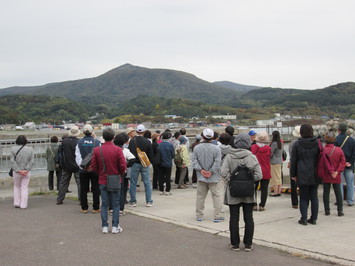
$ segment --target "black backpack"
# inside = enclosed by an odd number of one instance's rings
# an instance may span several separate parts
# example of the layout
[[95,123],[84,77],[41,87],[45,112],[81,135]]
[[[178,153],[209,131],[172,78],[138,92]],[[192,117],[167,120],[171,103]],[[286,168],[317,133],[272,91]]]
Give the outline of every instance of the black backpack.
[[233,197],[252,197],[254,194],[254,184],[255,182],[253,178],[252,171],[244,165],[239,165],[232,173],[230,179],[229,187],[230,191],[230,195]]

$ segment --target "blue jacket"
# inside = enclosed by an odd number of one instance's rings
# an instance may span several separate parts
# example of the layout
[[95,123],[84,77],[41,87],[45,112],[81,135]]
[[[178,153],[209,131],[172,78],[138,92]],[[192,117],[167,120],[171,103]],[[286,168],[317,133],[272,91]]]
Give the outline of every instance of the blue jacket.
[[[351,137],[349,137],[342,148],[343,151],[346,159],[346,162],[348,162],[352,165],[350,167],[346,167],[347,169],[351,169],[354,170],[355,154],[355,142],[353,138]],[[346,134],[345,133],[341,133],[336,137],[334,145],[338,147],[340,147],[345,139],[346,138]]]
[[172,162],[175,153],[174,148],[172,144],[166,140],[163,140],[162,143],[159,144],[158,149],[160,151],[161,157],[161,162],[160,166],[165,167],[172,167]]

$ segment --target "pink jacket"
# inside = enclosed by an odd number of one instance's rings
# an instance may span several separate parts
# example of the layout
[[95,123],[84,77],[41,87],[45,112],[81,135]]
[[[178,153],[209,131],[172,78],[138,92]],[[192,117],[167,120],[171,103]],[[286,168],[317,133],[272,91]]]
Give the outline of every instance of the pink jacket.
[[[333,146],[335,145],[333,144],[326,144],[324,147],[325,153],[329,155],[331,154],[330,158],[331,164],[338,173],[338,175],[334,178],[329,178],[325,180],[323,180],[323,183],[327,183],[340,184],[341,182],[341,173],[344,171],[346,162],[344,154],[341,148]],[[334,152],[333,150],[334,147]]]
[[261,179],[271,179],[270,164],[271,150],[270,146],[266,145],[262,147],[260,147],[256,144],[253,144],[251,147],[251,152],[256,156],[261,167],[263,178]]

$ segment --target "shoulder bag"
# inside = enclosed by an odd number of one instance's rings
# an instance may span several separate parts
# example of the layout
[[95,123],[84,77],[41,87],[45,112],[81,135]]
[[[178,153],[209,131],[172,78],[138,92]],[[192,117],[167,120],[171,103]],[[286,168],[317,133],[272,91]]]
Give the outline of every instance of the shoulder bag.
[[100,153],[103,165],[103,169],[107,179],[107,190],[110,192],[118,192],[120,189],[121,188],[120,175],[108,175],[106,171],[106,167],[105,162],[102,151],[102,146],[100,146]]
[[[16,160],[16,158],[18,154],[21,150],[26,144],[22,146],[16,153],[14,157],[15,162]],[[9,172],[9,176],[12,177],[13,177],[13,169],[11,168]]]

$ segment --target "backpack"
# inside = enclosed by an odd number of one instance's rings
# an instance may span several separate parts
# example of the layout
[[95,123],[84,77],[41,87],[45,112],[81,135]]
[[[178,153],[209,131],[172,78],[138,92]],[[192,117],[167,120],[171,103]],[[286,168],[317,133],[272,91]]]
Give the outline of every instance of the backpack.
[[182,149],[177,149],[174,157],[174,162],[177,167],[181,167],[182,165],[181,150]]
[[[332,174],[334,171],[334,169],[332,165],[331,164],[330,157],[332,154],[332,153],[329,155],[325,153],[324,147],[322,145],[319,139],[318,142],[318,146],[320,150],[317,163],[317,175],[320,179],[324,180],[328,180],[332,178]],[[333,150],[332,152],[335,150],[333,148]]]
[[239,165],[232,173],[230,177],[229,187],[230,191],[230,195],[233,197],[253,197],[254,193],[254,185],[255,181],[254,181],[251,169],[250,169],[244,165]]

